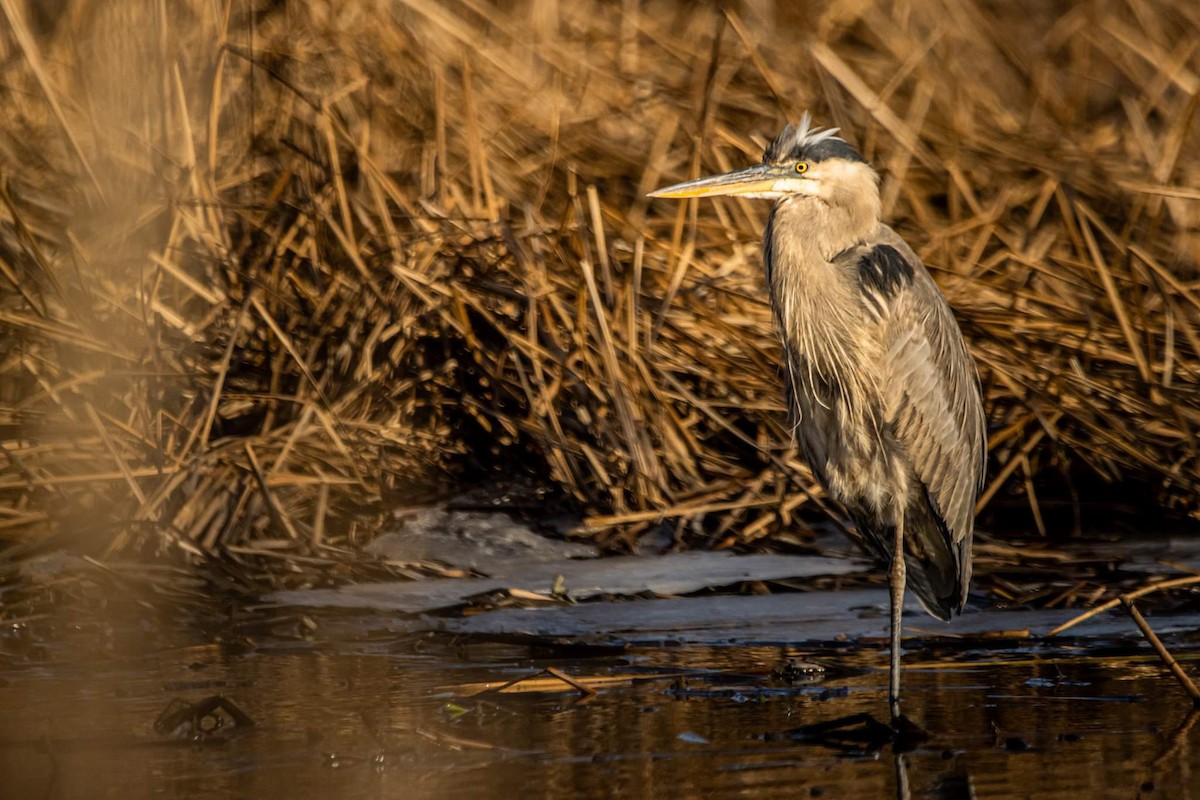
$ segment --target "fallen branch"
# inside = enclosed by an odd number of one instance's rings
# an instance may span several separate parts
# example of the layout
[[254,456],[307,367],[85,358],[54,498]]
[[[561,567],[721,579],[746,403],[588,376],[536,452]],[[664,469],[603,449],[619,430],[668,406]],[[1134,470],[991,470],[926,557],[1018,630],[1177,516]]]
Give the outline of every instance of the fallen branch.
[[1173,674],[1190,697],[1194,708],[1200,709],[1200,691],[1170,653],[1134,604],[1131,595],[1122,595],[1119,599],[1140,629],[1143,634],[1155,649],[1163,662]]
[[1084,621],[1113,608],[1122,603],[1126,598],[1133,600],[1157,591],[1189,585],[1200,584],[1200,575],[1172,579],[1148,585],[1097,606],[1061,624],[1046,634],[1047,637],[1056,636]]

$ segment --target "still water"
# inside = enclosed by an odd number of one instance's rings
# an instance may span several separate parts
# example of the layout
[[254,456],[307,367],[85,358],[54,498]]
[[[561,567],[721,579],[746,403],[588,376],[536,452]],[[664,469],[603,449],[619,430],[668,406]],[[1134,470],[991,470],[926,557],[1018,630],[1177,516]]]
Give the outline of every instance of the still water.
[[[862,712],[884,714],[884,652],[871,648],[813,654],[781,648],[663,648],[591,653],[543,653],[522,646],[389,634],[385,623],[357,627],[353,619],[294,619],[183,628],[155,623],[63,625],[53,643],[24,640],[19,629],[4,631],[0,680],[0,793],[5,798],[205,797],[210,798],[642,798],[773,797],[1072,798],[1200,797],[1200,724],[1177,686],[1144,650],[1131,646],[1121,653],[1084,650],[907,652],[907,709],[933,736],[900,756],[892,748],[796,741],[786,734],[800,726]],[[154,723],[171,703],[192,703],[216,695],[226,698],[255,722],[240,726],[223,713],[223,725],[205,736],[193,730],[157,731]],[[547,666],[588,679],[618,679],[589,698],[552,679],[525,685],[540,691],[478,693],[481,688],[536,674]],[[827,667],[824,672],[787,671],[787,666],[814,661]]]

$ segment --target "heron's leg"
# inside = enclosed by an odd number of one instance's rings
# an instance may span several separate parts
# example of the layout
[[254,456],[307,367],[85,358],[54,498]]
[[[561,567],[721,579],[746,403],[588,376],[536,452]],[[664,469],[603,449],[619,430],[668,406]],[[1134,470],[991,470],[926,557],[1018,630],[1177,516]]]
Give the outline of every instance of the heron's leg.
[[902,615],[906,582],[906,568],[904,554],[903,512],[900,512],[894,531],[894,546],[890,574],[890,586],[891,636],[889,700],[893,720],[900,717],[900,708]]

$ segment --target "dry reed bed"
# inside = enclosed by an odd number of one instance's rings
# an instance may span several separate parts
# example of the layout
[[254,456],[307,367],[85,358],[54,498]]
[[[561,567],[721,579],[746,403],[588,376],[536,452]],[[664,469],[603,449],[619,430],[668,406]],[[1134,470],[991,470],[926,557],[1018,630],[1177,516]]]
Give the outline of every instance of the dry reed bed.
[[1038,524],[1039,478],[1073,464],[1158,487],[1158,500],[1196,509],[1200,365],[1200,138],[1193,123],[1200,84],[1199,13],[1191,2],[1000,5],[952,2],[832,3],[807,20],[765,1],[722,14],[675,2],[321,3],[186,3],[72,4],[59,20],[24,19],[15,0],[1,2],[10,30],[1,47],[6,106],[0,221],[0,404],[0,536],[25,545],[76,534],[105,552],[179,548],[190,553],[321,555],[364,539],[387,508],[430,496],[466,472],[549,480],[590,513],[589,530],[611,542],[669,518],[697,543],[749,542],[790,524],[821,497],[789,446],[774,337],[758,271],[758,238],[767,208],[749,201],[651,206],[644,192],[661,183],[757,160],[765,140],[804,109],[841,128],[881,168],[886,211],[927,261],[963,321],[988,394],[993,456],[984,505],[1004,486],[1025,492]]

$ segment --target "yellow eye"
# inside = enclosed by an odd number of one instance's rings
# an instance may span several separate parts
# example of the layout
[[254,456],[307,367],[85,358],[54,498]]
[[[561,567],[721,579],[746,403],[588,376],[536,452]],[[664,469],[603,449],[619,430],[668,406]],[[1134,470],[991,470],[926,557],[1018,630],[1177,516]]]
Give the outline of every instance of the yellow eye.
[[795,167],[795,171],[800,174],[806,173],[809,169],[809,163],[802,161],[796,163]]

